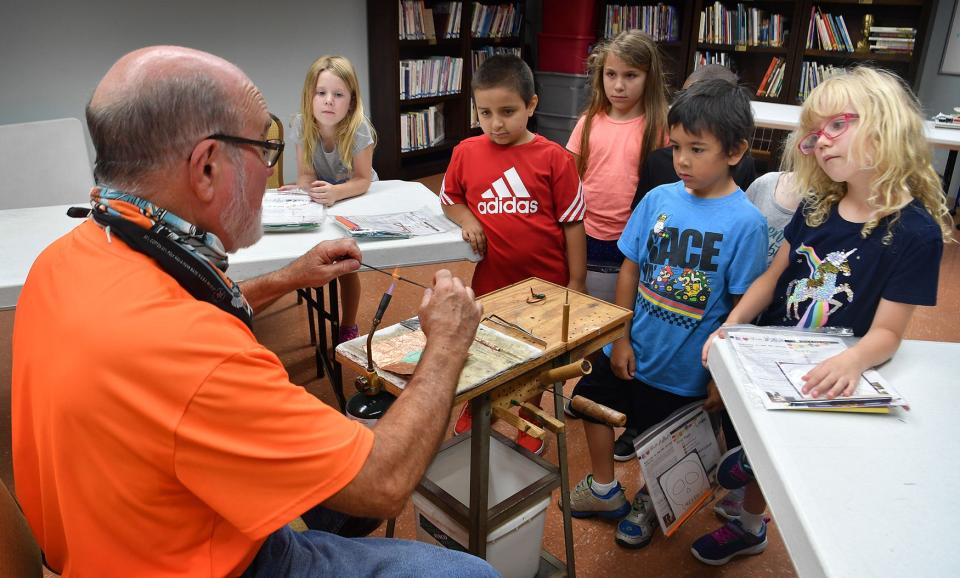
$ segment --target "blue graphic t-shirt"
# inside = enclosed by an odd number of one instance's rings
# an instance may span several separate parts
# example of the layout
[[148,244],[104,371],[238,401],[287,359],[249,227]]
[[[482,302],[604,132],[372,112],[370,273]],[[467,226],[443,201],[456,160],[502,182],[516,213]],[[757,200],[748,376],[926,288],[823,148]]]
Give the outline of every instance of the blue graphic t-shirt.
[[[721,323],[732,308],[733,295],[743,294],[765,267],[767,243],[766,220],[740,189],[722,198],[702,199],[687,193],[682,181],[657,187],[645,196],[630,218],[617,245],[625,256],[639,265],[640,277],[631,331],[631,340],[636,359],[636,378],[662,390],[688,397],[704,395],[709,374],[700,363],[700,354],[704,341]],[[608,345],[604,352],[609,356],[613,346]]]
[[861,235],[862,224],[847,221],[840,216],[835,206],[825,222],[817,227],[808,227],[803,216],[805,205],[801,206],[783,232],[790,249],[790,263],[777,282],[773,301],[760,318],[760,325],[793,325],[809,328],[826,326],[851,328],[856,336],[863,336],[871,326],[880,299],[915,305],[935,305],[943,243],[941,229],[917,200],[902,210],[899,218],[893,223],[891,244],[882,244],[891,218],[883,219],[865,240]]

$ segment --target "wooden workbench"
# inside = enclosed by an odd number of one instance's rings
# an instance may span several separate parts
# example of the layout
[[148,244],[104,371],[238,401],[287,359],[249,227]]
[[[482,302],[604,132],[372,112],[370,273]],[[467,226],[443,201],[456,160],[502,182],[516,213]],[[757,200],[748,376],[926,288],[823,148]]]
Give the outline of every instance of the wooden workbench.
[[[566,575],[575,577],[575,570],[569,498],[565,429],[557,434],[558,466],[553,466],[515,444],[510,446],[549,468],[550,474],[504,501],[493,511],[488,509],[489,440],[491,432],[491,397],[530,382],[545,370],[582,358],[623,335],[632,317],[631,311],[537,278],[531,278],[491,293],[479,299],[484,308],[484,319],[493,314],[532,333],[535,339],[528,338],[520,331],[508,329],[487,320],[485,324],[511,336],[522,339],[543,348],[542,355],[518,365],[455,396],[454,407],[469,401],[473,415],[473,429],[468,438],[459,437],[446,444],[471,442],[471,483],[469,508],[464,511],[463,505],[427,479],[422,480],[418,491],[466,527],[470,536],[469,551],[485,558],[487,536],[490,531],[551,493],[559,485],[561,489],[566,555]],[[558,420],[563,421],[562,381],[550,385],[554,394],[554,412]],[[389,373],[382,374],[385,389],[396,395],[402,395],[402,380],[392,380]],[[568,341],[562,341],[563,303],[569,294],[569,310]],[[363,375],[366,369],[337,350],[337,360]],[[542,302],[530,304],[531,290],[546,296]],[[541,563],[542,575],[557,575],[548,565]],[[546,553],[543,559],[557,561]]]

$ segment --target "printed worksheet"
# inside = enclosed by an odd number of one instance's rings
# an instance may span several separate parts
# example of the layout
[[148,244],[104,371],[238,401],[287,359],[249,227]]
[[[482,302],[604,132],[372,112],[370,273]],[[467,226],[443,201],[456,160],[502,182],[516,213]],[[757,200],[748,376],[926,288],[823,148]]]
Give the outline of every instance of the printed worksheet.
[[739,329],[727,331],[727,335],[749,380],[761,391],[761,398],[768,409],[786,409],[802,407],[859,405],[865,407],[905,405],[904,399],[873,369],[864,372],[853,394],[832,399],[816,398],[802,392],[805,382],[803,377],[823,361],[845,351],[847,347],[842,338],[832,335],[758,329]]
[[264,195],[262,203],[262,224],[265,231],[297,230],[319,226],[325,218],[325,210],[323,205],[313,202],[305,192],[296,189],[287,191],[268,190]]
[[341,215],[336,217],[336,222],[350,233],[353,237],[407,237],[428,235],[446,232],[454,227],[453,223],[441,215],[435,214],[424,207],[414,211],[375,215]]

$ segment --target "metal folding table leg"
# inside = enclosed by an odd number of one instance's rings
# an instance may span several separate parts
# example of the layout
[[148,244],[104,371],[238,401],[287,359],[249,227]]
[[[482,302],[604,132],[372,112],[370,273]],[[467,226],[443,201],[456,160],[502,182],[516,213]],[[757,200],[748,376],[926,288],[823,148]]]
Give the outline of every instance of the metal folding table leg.
[[[566,559],[567,577],[576,578],[572,522],[570,506],[570,489],[569,485],[566,437],[566,427],[557,434],[557,454],[560,473],[561,499]],[[563,401],[562,395],[563,382],[555,382],[553,386],[555,415],[558,420],[565,422],[565,415],[563,411]]]

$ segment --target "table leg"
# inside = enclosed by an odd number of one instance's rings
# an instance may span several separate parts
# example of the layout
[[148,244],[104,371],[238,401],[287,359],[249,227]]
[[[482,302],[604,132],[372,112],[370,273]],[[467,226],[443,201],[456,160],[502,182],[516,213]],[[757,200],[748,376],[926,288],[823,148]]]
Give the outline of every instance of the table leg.
[[[958,154],[958,150],[950,150],[948,156],[943,179],[944,194],[947,195],[949,194],[952,177]],[[954,216],[956,214],[958,206],[960,206],[960,192],[959,190],[950,213]],[[956,227],[960,230],[960,223]]]
[[[557,436],[557,451],[560,474],[561,498],[566,559],[567,577],[576,578],[572,522],[570,506],[570,494],[566,439],[566,427]],[[563,382],[555,382],[553,386],[555,413],[556,418],[565,422],[565,415],[563,411],[563,401],[562,394]]]
[[[335,278],[325,287],[314,288],[317,294],[316,303],[317,327],[317,343],[315,351],[315,358],[318,379],[328,376],[339,405],[341,412],[345,411],[346,401],[343,389],[342,376],[342,368],[335,358],[334,354],[328,354],[327,339],[327,328],[329,324],[330,331],[331,351],[339,344],[339,314],[338,284]],[[329,307],[328,309],[324,295],[328,289]]]
[[491,408],[489,392],[471,399],[470,408],[472,413],[471,446],[469,517],[468,533],[469,537],[469,552],[481,558],[485,558],[488,529],[488,494]]

